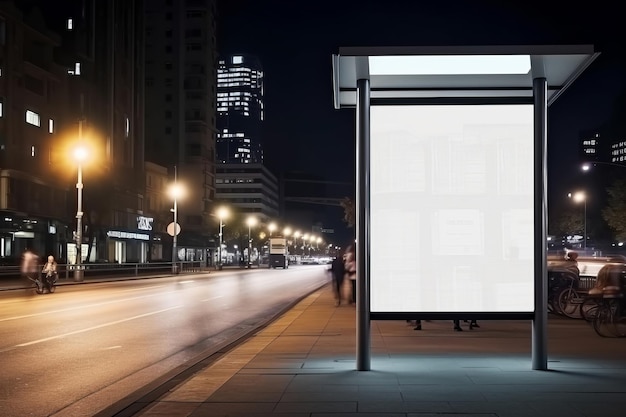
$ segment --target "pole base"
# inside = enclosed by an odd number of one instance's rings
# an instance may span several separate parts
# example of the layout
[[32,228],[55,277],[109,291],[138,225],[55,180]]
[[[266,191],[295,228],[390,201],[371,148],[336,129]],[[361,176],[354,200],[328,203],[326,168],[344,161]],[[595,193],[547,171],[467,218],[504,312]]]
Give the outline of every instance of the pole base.
[[84,270],[80,267],[76,267],[79,269],[76,269],[75,268],[73,277],[75,282],[82,282],[84,279]]

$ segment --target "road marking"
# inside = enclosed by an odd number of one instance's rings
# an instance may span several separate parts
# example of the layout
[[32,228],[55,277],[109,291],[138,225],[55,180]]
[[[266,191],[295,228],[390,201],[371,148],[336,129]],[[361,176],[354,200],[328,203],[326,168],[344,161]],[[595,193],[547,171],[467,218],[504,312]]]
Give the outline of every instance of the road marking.
[[162,313],[168,311],[182,307],[182,305],[160,310],[131,317],[124,319],[111,322],[79,330],[74,331],[59,335],[49,337],[37,340],[16,345],[16,347],[24,347],[52,340],[63,338],[69,336],[86,332],[110,326],[149,316]]
[[210,298],[202,299],[199,301],[204,302],[209,301],[225,297],[223,295],[219,295],[219,296],[212,297]]
[[83,305],[61,309],[42,312],[25,315],[9,317],[0,319],[0,322],[34,317],[75,310],[93,307],[122,302],[144,298],[164,295],[162,292],[157,294],[152,294],[133,297],[126,298],[122,299],[103,302],[93,304]]

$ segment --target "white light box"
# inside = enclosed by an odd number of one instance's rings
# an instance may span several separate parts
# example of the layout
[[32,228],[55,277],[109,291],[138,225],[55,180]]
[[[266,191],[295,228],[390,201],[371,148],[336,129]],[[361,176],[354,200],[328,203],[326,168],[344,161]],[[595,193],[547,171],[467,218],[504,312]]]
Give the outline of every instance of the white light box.
[[418,312],[521,312],[534,312],[533,105],[420,105],[416,106],[371,106],[371,185],[370,308],[371,313]]

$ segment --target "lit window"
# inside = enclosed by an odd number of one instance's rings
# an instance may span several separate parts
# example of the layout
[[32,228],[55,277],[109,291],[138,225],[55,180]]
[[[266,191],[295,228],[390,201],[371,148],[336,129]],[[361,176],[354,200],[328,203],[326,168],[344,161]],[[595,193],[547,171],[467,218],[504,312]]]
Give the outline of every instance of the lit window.
[[74,75],[80,75],[81,73],[81,64],[78,62],[75,63]]
[[67,21],[67,30],[72,30],[73,28],[73,20],[72,18],[68,18]]
[[0,101],[0,117],[3,117],[3,103],[4,102]]
[[129,137],[130,127],[130,122],[128,117],[126,117],[126,121],[125,132],[126,137]]
[[31,146],[31,157],[34,157],[35,155],[35,146]]
[[50,134],[54,133],[54,123],[53,119],[49,119],[48,129]]
[[40,118],[39,114],[36,113],[29,110],[27,110],[26,113],[26,122],[30,124],[35,126],[40,127]]

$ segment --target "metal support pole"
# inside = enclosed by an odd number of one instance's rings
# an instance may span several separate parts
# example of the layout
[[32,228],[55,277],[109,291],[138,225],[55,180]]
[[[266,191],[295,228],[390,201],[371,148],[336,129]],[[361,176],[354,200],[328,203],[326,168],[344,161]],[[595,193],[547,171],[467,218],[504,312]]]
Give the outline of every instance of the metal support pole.
[[[77,190],[77,214],[76,212],[77,227],[75,239],[76,257],[76,263],[74,273],[74,281],[78,282],[83,281],[84,277],[82,266],[82,242],[83,238],[82,229],[82,219],[83,215],[82,202],[83,181],[82,174],[82,161],[78,159],[77,176],[77,182],[76,186]],[[82,145],[82,119],[80,119],[78,125],[78,133],[79,141]]]
[[357,272],[357,319],[356,332],[357,338],[356,342],[357,350],[357,371],[367,371],[371,369],[370,344],[369,266],[370,228],[369,220],[370,200],[370,157],[369,153],[370,143],[370,83],[368,79],[358,79],[357,83],[356,144],[357,155],[356,162],[357,170],[356,229],[357,233],[356,250]]
[[251,268],[251,225],[249,225],[248,242],[248,251],[247,264],[247,268]]
[[221,270],[222,268],[222,258],[221,254],[222,250],[222,241],[223,223],[222,219],[220,216],[220,220],[219,239],[218,260],[218,269]]
[[585,202],[584,200],[585,206],[585,229],[583,235],[583,239],[585,239],[585,241],[583,243],[583,248],[585,251],[586,253],[587,249],[587,194],[585,194]]
[[534,269],[535,287],[535,310],[532,328],[532,370],[547,370],[547,296],[548,290],[547,275],[547,193],[547,78],[534,78],[533,83],[534,109],[534,215],[534,232],[535,242],[534,249],[535,265]]
[[172,273],[175,274],[177,273],[177,236],[178,232],[177,221],[177,194],[176,196],[177,190],[177,168],[178,167],[174,166],[174,195],[173,218],[174,225],[173,229],[172,254]]

